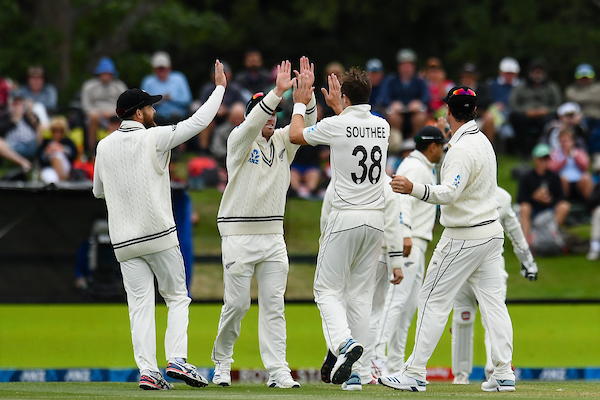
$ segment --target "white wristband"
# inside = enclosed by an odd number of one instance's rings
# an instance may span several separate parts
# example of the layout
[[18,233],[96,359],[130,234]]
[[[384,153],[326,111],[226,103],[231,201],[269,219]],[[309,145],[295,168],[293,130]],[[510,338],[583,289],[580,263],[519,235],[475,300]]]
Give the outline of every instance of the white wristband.
[[304,117],[306,112],[307,106],[303,103],[295,103],[293,109],[293,111],[292,116],[296,114],[299,114],[303,116]]

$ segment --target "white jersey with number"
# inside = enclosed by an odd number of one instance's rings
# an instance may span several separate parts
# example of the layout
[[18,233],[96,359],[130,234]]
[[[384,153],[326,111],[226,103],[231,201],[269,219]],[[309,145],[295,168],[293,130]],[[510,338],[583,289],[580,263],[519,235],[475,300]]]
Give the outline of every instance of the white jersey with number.
[[370,111],[371,107],[368,103],[346,107],[343,112],[338,115],[324,119],[315,125],[304,129],[303,136],[307,143],[314,146],[321,144],[330,146],[330,156],[333,190],[332,205],[334,209],[346,210],[353,209],[383,209],[385,204],[383,189],[387,150],[390,128],[388,123],[385,119],[372,115]]

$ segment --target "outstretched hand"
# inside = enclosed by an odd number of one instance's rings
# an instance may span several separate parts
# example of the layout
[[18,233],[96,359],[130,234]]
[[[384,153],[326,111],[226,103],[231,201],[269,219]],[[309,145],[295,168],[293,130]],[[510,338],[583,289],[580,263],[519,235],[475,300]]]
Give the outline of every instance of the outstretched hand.
[[215,83],[218,87],[220,85],[226,87],[227,83],[227,80],[224,71],[224,67],[222,63],[217,59],[215,63]]
[[288,60],[280,62],[282,63],[277,66],[277,70],[276,87],[273,89],[275,94],[279,97],[283,96],[283,94],[293,86],[297,79],[291,77],[292,69],[291,64]]
[[[311,87],[312,85],[313,87],[315,78],[314,71],[314,64],[310,63],[309,59],[305,56],[303,56],[300,60],[300,74],[307,75],[309,80],[308,82]],[[298,75],[298,74],[295,70],[296,76]]]
[[336,114],[340,114],[343,110],[341,100],[342,96],[341,89],[341,85],[336,75],[332,73],[327,77],[329,90],[328,92],[326,88],[320,88],[323,94],[326,102],[328,106],[332,108]]

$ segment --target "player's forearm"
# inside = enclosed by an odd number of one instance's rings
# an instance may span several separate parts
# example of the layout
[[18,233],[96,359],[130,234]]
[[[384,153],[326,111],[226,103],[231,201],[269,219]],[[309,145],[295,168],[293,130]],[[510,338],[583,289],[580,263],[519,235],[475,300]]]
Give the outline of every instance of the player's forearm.
[[410,195],[420,200],[431,204],[442,205],[453,204],[460,194],[455,187],[446,184],[432,185],[417,183],[413,183],[413,188]]

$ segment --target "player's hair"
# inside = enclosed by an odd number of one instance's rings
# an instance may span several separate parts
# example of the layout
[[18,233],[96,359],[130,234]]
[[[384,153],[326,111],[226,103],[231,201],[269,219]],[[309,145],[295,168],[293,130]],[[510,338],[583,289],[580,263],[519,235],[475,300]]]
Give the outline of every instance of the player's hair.
[[457,121],[461,122],[465,122],[476,119],[477,114],[476,107],[474,110],[466,111],[458,110],[450,108],[450,112]]
[[352,105],[363,104],[367,104],[371,95],[372,85],[367,73],[361,67],[351,67],[341,78],[341,92],[346,95],[352,104]]
[[415,149],[421,151],[422,153],[433,143],[435,143],[436,142],[428,141],[417,141],[415,145]]

